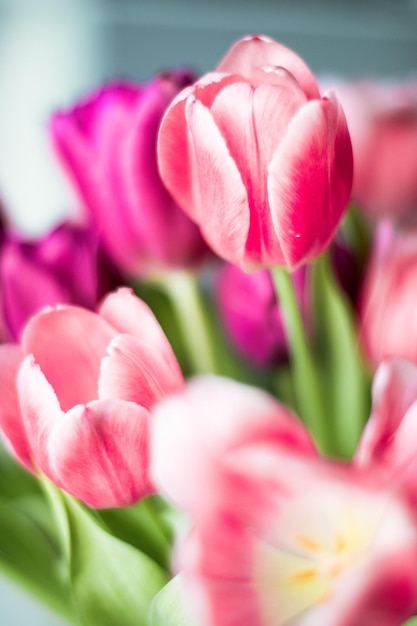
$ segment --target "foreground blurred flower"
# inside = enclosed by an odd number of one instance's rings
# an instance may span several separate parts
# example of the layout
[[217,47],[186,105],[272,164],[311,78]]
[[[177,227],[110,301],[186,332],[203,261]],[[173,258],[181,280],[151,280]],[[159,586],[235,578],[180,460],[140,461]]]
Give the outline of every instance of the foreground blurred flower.
[[22,329],[29,318],[43,307],[58,304],[75,304],[93,309],[106,292],[116,287],[118,280],[116,273],[99,248],[97,234],[94,229],[69,223],[61,224],[41,239],[30,240],[8,233],[4,238],[0,254],[0,299],[3,316],[10,338],[19,340]]
[[363,82],[354,84],[341,84],[338,93],[346,114],[349,129],[351,136],[354,155],[354,179],[352,195],[366,213],[374,217],[391,216],[398,219],[417,215],[417,82],[398,84]]
[[0,390],[1,396],[0,427],[13,452],[28,467],[39,468],[59,486],[95,508],[128,505],[154,490],[148,475],[148,434],[151,406],[166,394],[182,387],[182,377],[178,364],[165,336],[148,307],[127,289],[122,289],[107,296],[97,314],[77,307],[70,306],[44,310],[32,318],[23,332],[21,345],[0,346]]
[[362,343],[366,354],[372,364],[376,365],[389,356],[399,356],[417,363],[417,311],[415,298],[417,277],[417,229],[406,232],[395,230],[392,224],[385,222],[380,224],[376,232],[374,247],[364,280],[361,297],[360,310]]
[[[164,401],[157,407],[153,443],[153,473],[159,486],[191,514],[194,523],[190,533],[177,545],[176,566],[183,571],[190,598],[202,626],[277,626],[291,623],[295,626],[378,626],[398,626],[415,611],[417,604],[417,527],[415,515],[405,494],[388,480],[382,468],[356,468],[319,459],[300,424],[278,404],[256,390],[228,381],[202,380],[192,383],[181,393]],[[186,460],[185,470],[180,468],[179,457]],[[207,502],[198,497],[202,493],[210,495]]]
[[241,267],[285,265],[294,267],[312,260],[327,247],[338,225],[350,196],[352,177],[352,152],[344,114],[333,92],[321,97],[315,79],[303,61],[292,51],[266,37],[252,36],[239,41],[231,48],[214,73],[208,74],[178,96],[168,109],[161,126],[158,147],[161,175],[167,187],[189,216],[198,223],[207,242],[221,257]]
[[[220,316],[227,334],[238,351],[251,363],[261,366],[269,366],[278,364],[288,357],[288,345],[282,312],[278,302],[272,279],[268,271],[262,271],[252,274],[247,274],[235,266],[228,264],[221,268],[215,279],[215,294]],[[302,268],[293,274],[294,286],[305,322],[308,318],[308,302],[305,270]]]
[[129,275],[138,276],[155,267],[182,267],[196,262],[208,251],[197,228],[177,206],[161,182],[156,164],[156,138],[161,119],[168,105],[181,88],[191,81],[193,75],[183,71],[162,74],[145,85],[129,83],[111,84],[90,95],[72,109],[55,113],[50,126],[53,142],[60,159],[83,203],[97,225],[105,247],[120,269]]

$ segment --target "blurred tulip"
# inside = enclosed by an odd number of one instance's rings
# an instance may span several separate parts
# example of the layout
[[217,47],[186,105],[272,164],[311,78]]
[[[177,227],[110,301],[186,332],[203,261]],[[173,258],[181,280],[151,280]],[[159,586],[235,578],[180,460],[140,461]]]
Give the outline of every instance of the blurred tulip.
[[97,234],[94,229],[69,223],[63,223],[39,240],[28,240],[14,234],[6,233],[0,253],[0,301],[5,325],[10,339],[19,340],[22,329],[30,317],[44,307],[59,304],[75,304],[93,309],[106,292],[116,287],[120,280],[116,273],[100,249]]
[[402,357],[417,363],[417,310],[415,301],[417,278],[417,230],[405,232],[395,230],[392,224],[385,222],[379,225],[376,234],[374,246],[365,276],[360,299],[360,333],[364,350],[370,362],[375,366],[385,358],[391,356]]
[[214,72],[206,75],[179,95],[169,107],[161,125],[158,144],[160,170],[164,183],[189,216],[198,223],[205,238],[214,251],[228,261],[245,268],[284,265],[294,268],[315,258],[327,247],[335,232],[350,197],[352,177],[352,151],[344,114],[333,92],[321,97],[315,79],[306,65],[295,53],[267,37],[251,36],[238,41],[229,51]]
[[376,218],[387,216],[403,219],[417,216],[417,82],[389,84],[375,81],[340,85],[337,93],[345,111],[352,142],[354,157],[354,179],[352,195],[362,209],[369,215]]
[[57,154],[84,206],[95,222],[102,238],[103,244],[121,271],[136,277],[156,267],[182,267],[195,263],[208,251],[197,228],[177,206],[162,184],[158,172],[156,158],[156,139],[161,119],[168,105],[181,88],[192,80],[191,72],[180,71],[161,74],[145,85],[129,83],[110,84],[89,96],[72,109],[55,113],[51,119],[50,130]]
[[149,308],[126,288],[106,296],[97,314],[75,306],[65,306],[44,310],[33,317],[24,329],[21,346],[0,345],[0,357],[3,367],[0,373],[0,390],[1,394],[0,426],[6,439],[18,458],[28,466],[28,459],[59,486],[93,507],[106,507],[127,505],[154,491],[148,472],[148,435],[151,406],[166,394],[179,389],[183,382],[179,366],[166,338]]
[[[215,279],[215,296],[221,319],[227,335],[235,347],[249,362],[259,366],[267,367],[285,361],[288,356],[286,329],[282,314],[270,273],[266,270],[251,274],[247,274],[235,266],[228,264],[221,268]],[[295,290],[306,325],[308,326],[309,303],[305,269],[301,268],[292,275]]]
[[318,457],[301,425],[276,401],[255,389],[226,380],[202,378],[189,384],[175,396],[162,401],[156,408],[153,426],[153,474],[157,484],[192,516],[192,529],[177,545],[175,567],[182,572],[190,601],[201,626],[266,626],[292,624],[296,626],[376,626],[380,624],[398,626],[414,612],[417,605],[417,530],[416,517],[402,491],[389,481],[383,467],[359,468],[327,461]]

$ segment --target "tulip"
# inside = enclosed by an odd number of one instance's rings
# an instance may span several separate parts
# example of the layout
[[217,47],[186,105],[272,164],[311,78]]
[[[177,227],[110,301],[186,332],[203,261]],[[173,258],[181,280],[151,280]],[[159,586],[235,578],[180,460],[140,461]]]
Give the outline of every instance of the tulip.
[[213,73],[208,74],[182,92],[169,107],[162,122],[158,142],[159,163],[162,179],[170,192],[185,211],[198,225],[211,248],[224,259],[243,268],[283,265],[294,268],[310,261],[322,253],[332,239],[349,200],[352,178],[352,151],[344,114],[338,101],[332,91],[321,97],[315,79],[305,64],[295,53],[267,37],[251,35],[235,43]]
[[345,111],[352,142],[354,157],[354,178],[352,195],[364,212],[373,218],[390,217],[401,220],[407,220],[416,215],[417,209],[417,82],[394,84],[368,81],[354,84],[341,84],[337,92]]
[[196,227],[180,210],[161,182],[157,169],[156,154],[156,136],[163,113],[181,87],[190,82],[192,76],[184,70],[160,75],[145,85],[126,82],[108,85],[90,95],[71,109],[55,113],[51,119],[50,130],[56,153],[80,199],[84,209],[93,220],[101,234],[103,245],[120,270],[130,276],[136,277],[154,269],[170,267],[180,268],[197,262],[206,254],[207,249]]
[[[228,264],[219,270],[215,280],[215,296],[221,319],[227,335],[238,352],[246,358],[248,362],[263,367],[274,365],[286,360],[288,356],[287,340],[284,320],[269,271],[262,271],[252,274],[247,274],[235,266]],[[308,321],[308,303],[305,272],[302,268],[293,274],[293,280],[295,289],[305,322]]]
[[301,425],[278,403],[255,389],[221,379],[201,379],[188,384],[184,390],[157,405],[153,427],[153,450],[152,473],[158,485],[191,515],[192,528],[179,540],[175,554],[175,569],[182,572],[192,610],[201,626],[279,626],[291,623],[295,626],[368,626],[380,624],[398,626],[415,612],[417,604],[417,526],[415,514],[403,492],[390,482],[383,467],[359,468],[327,461],[318,457]]
[[415,303],[415,287],[417,279],[417,229],[406,232],[397,231],[391,224],[384,222],[377,229],[374,246],[364,279],[360,301],[361,340],[366,355],[372,365],[376,366],[386,357],[397,356],[417,363],[417,311]]
[[66,222],[58,226],[42,238],[29,240],[12,233],[5,235],[0,255],[0,300],[3,316],[9,337],[18,341],[22,331],[29,318],[43,307],[58,304],[74,304],[93,309],[108,290],[113,288],[119,283],[116,273],[99,248],[97,233],[91,228]]
[[149,308],[125,288],[107,295],[97,313],[73,306],[62,306],[43,310],[29,321],[22,335],[21,356],[11,351],[19,346],[0,346],[0,360],[4,366],[0,375],[0,391],[2,395],[0,427],[19,460],[32,459],[34,471],[39,469],[60,487],[93,507],[125,506],[155,491],[148,472],[149,459],[148,438],[151,407],[165,395],[180,388],[183,383],[179,366],[166,338]]

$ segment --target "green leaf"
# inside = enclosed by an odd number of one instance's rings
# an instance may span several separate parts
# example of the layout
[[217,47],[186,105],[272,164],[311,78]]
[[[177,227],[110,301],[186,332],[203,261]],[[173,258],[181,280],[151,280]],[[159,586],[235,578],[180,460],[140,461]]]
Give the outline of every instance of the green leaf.
[[417,626],[417,617],[412,617],[403,624],[403,626]]
[[315,360],[319,367],[322,391],[327,410],[328,427],[331,433],[332,449],[336,456],[344,458],[351,458],[355,450],[369,413],[370,403],[370,377],[364,366],[359,349],[356,322],[350,303],[334,280],[327,256],[321,256],[313,267],[313,306],[316,337]]
[[146,626],[149,609],[153,598],[168,580],[167,574],[153,561],[146,555],[108,533],[90,513],[83,506],[68,495],[60,491],[45,478],[44,485],[49,496],[59,524],[67,557],[74,602],[80,618],[80,623],[86,626]]
[[150,626],[198,626],[185,600],[185,591],[181,574],[175,577],[157,594],[152,603],[150,613]]
[[4,447],[0,441],[0,496],[11,498],[19,497],[23,494],[32,493],[42,494],[36,477],[27,470],[16,460],[11,455]]
[[23,502],[13,502],[0,500],[0,569],[8,576],[12,578],[50,607],[71,621],[74,617],[72,604],[69,598],[69,590],[66,584],[63,559],[58,550],[58,546],[41,525],[37,516],[33,516],[31,508],[25,507]]

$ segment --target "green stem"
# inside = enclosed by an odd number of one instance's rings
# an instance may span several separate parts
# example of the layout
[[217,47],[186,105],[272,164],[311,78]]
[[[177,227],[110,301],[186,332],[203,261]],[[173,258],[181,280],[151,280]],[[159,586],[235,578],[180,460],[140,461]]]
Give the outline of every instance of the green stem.
[[217,372],[216,360],[209,322],[205,312],[205,306],[195,273],[184,271],[176,271],[168,274],[160,280],[171,302],[174,309],[185,349],[194,374],[211,373]]
[[321,451],[325,452],[328,448],[328,435],[325,418],[325,413],[315,366],[309,347],[302,319],[295,294],[291,277],[286,268],[278,267],[271,270],[271,273],[285,321],[291,356],[292,375],[298,410]]

